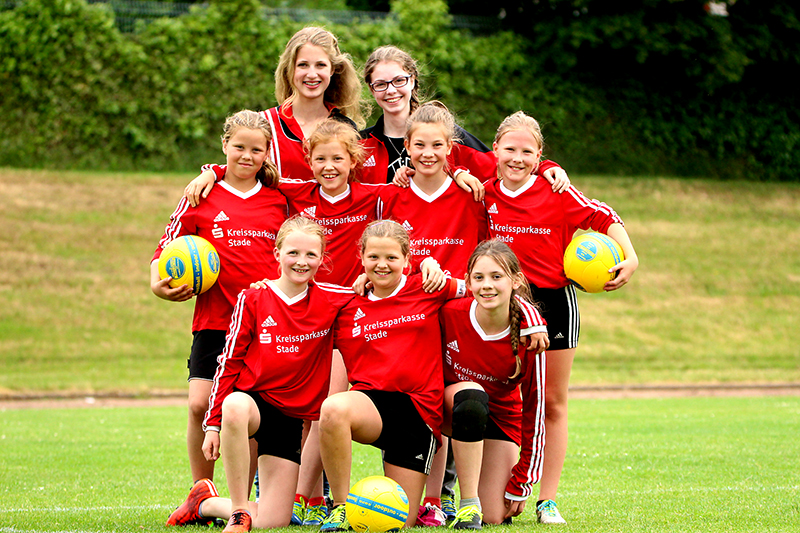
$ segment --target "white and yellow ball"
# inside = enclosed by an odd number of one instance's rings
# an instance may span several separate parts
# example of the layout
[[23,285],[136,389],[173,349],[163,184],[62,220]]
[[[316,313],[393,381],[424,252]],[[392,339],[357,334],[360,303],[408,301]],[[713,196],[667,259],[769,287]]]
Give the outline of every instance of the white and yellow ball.
[[409,503],[406,493],[400,485],[390,478],[383,476],[370,476],[356,483],[351,489],[347,497],[345,511],[349,524],[355,531],[376,533],[398,531],[403,527],[408,516],[409,508]]
[[564,269],[566,277],[580,290],[590,293],[602,292],[606,282],[610,281],[616,277],[616,273],[608,273],[609,269],[624,260],[624,255],[621,247],[613,238],[601,233],[591,232],[574,237],[564,253]]
[[186,284],[193,289],[194,294],[201,294],[213,286],[217,279],[220,271],[220,258],[214,246],[204,238],[196,236],[183,236],[172,241],[165,247],[160,256],[158,264],[159,274],[162,280],[168,276],[173,277],[169,284],[173,288]]

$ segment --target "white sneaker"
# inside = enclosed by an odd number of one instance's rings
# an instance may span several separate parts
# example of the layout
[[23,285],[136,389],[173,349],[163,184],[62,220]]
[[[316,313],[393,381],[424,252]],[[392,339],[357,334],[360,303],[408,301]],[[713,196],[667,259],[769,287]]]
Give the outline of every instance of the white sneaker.
[[566,524],[566,522],[558,511],[556,502],[548,499],[543,501],[537,507],[538,522],[544,524]]

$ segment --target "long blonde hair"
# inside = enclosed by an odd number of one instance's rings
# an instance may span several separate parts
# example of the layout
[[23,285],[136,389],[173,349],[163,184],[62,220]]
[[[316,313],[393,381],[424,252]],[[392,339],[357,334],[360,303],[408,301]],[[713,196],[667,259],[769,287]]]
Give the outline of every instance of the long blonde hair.
[[324,100],[340,109],[343,114],[355,122],[359,129],[363,129],[366,123],[362,112],[369,106],[362,96],[360,79],[350,56],[340,51],[337,38],[331,32],[319,27],[307,27],[296,32],[288,42],[280,58],[275,73],[275,96],[279,103],[291,105],[298,95],[292,81],[299,49],[306,44],[318,46],[325,51],[331,61],[332,73],[329,85],[325,92]]
[[523,366],[519,353],[519,340],[522,311],[517,297],[531,303],[533,298],[517,257],[511,248],[504,242],[498,239],[490,239],[481,242],[475,249],[468,260],[467,276],[469,280],[477,261],[482,257],[488,257],[496,262],[507,276],[513,280],[521,280],[519,288],[513,289],[509,304],[510,343],[516,362],[515,372],[508,377],[509,381],[516,379],[521,375]]
[[[221,137],[223,144],[227,143],[237,131],[243,128],[254,130],[258,130],[263,133],[266,139],[266,145],[268,150],[272,137],[272,132],[268,121],[263,114],[250,110],[245,109],[227,117],[223,127],[223,133]],[[267,156],[262,166],[257,173],[256,177],[264,186],[273,188],[277,187],[280,177],[278,170],[275,164]]]

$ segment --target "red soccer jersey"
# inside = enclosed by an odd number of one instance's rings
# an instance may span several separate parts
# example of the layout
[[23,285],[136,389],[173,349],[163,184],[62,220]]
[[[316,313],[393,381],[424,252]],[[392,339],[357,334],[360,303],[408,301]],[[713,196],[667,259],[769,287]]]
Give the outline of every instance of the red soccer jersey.
[[[521,342],[518,354],[522,361],[521,377],[510,382],[508,378],[515,373],[516,365],[510,342],[510,328],[499,334],[490,335],[484,332],[477,320],[475,312],[478,304],[474,299],[449,301],[442,310],[440,317],[444,347],[444,378],[446,384],[464,381],[470,381],[480,384],[489,396],[489,409],[492,420],[521,447],[520,459],[512,471],[512,476],[507,486],[506,492],[526,499],[530,494],[532,485],[538,482],[541,475],[545,439],[544,422],[544,356],[528,354]],[[534,306],[518,299],[522,311],[520,337],[547,331],[545,322]]]
[[514,251],[518,257],[528,281],[540,288],[561,288],[569,284],[563,270],[563,254],[578,228],[606,233],[611,224],[623,222],[608,205],[596,200],[590,200],[571,185],[563,194],[554,193],[549,183],[540,176],[535,176],[517,191],[509,191],[497,177],[484,182],[486,190],[484,202],[489,218],[489,234],[506,242]]
[[207,198],[195,208],[183,197],[173,213],[152,259],[158,259],[164,247],[176,238],[186,235],[197,235],[206,239],[214,246],[220,257],[220,273],[216,283],[207,291],[198,296],[195,305],[192,331],[210,330],[227,330],[238,293],[255,281],[274,276],[278,266],[273,254],[277,232],[288,214],[286,198],[275,189],[263,187],[260,182],[244,194],[221,180]]
[[204,420],[204,428],[220,429],[223,401],[234,390],[259,392],[262,398],[289,417],[318,420],[320,407],[328,392],[330,378],[333,335],[332,328],[338,309],[354,296],[351,289],[329,285],[309,284],[307,290],[290,299],[270,281],[266,289],[248,289],[240,293],[230,322],[224,351],[220,357],[209,401],[209,407]]
[[439,310],[448,298],[463,296],[466,291],[463,281],[452,280],[446,289],[431,294],[423,291],[420,275],[403,278],[399,286],[391,296],[379,298],[370,293],[364,297],[356,296],[342,309],[336,322],[335,345],[342,353],[352,390],[375,390],[405,393],[409,395],[420,415],[440,442],[441,435],[443,391],[441,337],[438,320]]
[[363,271],[358,250],[358,243],[367,224],[377,218],[378,189],[388,187],[384,185],[365,185],[355,182],[350,184],[346,192],[336,197],[332,197],[324,193],[317,182],[288,181],[282,180],[279,187],[289,200],[290,214],[299,213],[318,222],[325,229],[326,245],[325,262],[320,268],[315,279],[319,281],[341,285],[350,286]]
[[477,244],[486,238],[488,233],[487,220],[483,204],[474,201],[472,194],[460,189],[449,176],[442,186],[432,195],[425,194],[413,181],[408,188],[389,187],[381,190],[381,203],[379,207],[380,218],[390,218],[400,223],[410,233],[412,258],[412,272],[418,271],[421,261],[430,256],[438,261],[442,269],[457,277],[462,277],[467,267],[468,259]]

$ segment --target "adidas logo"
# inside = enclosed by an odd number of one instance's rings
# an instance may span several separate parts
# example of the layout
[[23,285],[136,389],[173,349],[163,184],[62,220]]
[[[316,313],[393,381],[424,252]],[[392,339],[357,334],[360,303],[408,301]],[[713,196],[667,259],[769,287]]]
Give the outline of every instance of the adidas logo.
[[316,206],[312,206],[305,209],[304,208],[304,213],[311,217],[312,218],[316,218],[315,214]]
[[424,458],[422,454],[420,454],[416,456],[415,459],[420,460],[424,460]]
[[453,341],[447,344],[447,348],[454,350],[455,352],[459,352],[457,341]]
[[372,155],[364,162],[363,167],[372,167],[376,166],[376,162],[375,157],[376,156]]
[[354,321],[356,321],[366,316],[364,312],[359,308],[358,308],[354,316]]
[[414,231],[413,230],[413,228],[410,223],[406,220],[405,220],[402,225],[403,228],[408,232]]
[[269,316],[262,322],[261,327],[264,328],[278,325],[277,324],[276,321],[270,316]]
[[225,211],[220,211],[218,215],[214,218],[214,222],[228,221],[230,220],[228,216],[223,212]]
[[498,209],[495,202],[488,208],[487,212],[491,214],[496,214],[498,213]]
[[554,338],[555,339],[563,339],[564,337],[560,331]]

